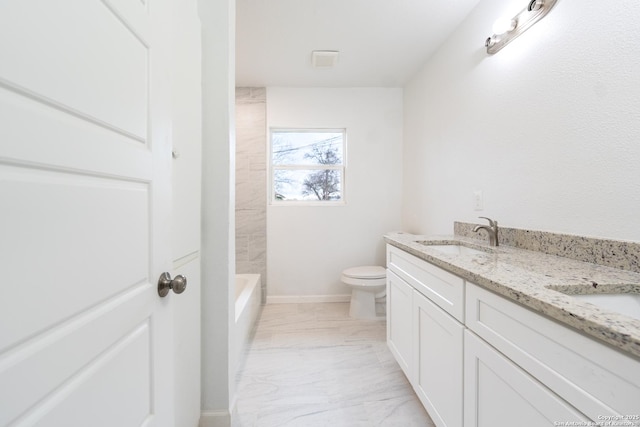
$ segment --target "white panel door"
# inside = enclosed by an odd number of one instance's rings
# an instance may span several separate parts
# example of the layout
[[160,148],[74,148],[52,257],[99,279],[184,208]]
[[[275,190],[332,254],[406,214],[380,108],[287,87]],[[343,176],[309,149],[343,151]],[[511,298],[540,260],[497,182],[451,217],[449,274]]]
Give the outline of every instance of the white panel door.
[[0,426],[107,427],[151,426],[166,427],[173,425],[173,380],[171,300],[176,294],[160,300],[156,291],[157,276],[171,268],[170,244],[170,91],[166,52],[168,48],[168,0],[3,0],[0,4],[0,269],[4,283],[0,305]]

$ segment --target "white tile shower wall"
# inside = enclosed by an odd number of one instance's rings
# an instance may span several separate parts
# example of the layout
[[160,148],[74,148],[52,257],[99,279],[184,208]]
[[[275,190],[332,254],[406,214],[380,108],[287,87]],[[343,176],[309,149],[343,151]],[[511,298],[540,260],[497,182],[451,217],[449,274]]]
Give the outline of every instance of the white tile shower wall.
[[259,273],[262,277],[266,277],[266,140],[266,88],[236,88],[236,253],[236,272],[240,274],[245,273]]

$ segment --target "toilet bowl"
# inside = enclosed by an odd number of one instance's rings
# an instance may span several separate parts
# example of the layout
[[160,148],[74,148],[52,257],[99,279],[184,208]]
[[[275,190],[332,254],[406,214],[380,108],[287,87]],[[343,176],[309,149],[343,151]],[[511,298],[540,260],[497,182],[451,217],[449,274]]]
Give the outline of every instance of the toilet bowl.
[[378,317],[376,314],[375,299],[385,296],[386,282],[386,271],[384,267],[378,266],[361,266],[347,269],[342,272],[341,281],[351,288],[350,316],[354,318],[374,318]]

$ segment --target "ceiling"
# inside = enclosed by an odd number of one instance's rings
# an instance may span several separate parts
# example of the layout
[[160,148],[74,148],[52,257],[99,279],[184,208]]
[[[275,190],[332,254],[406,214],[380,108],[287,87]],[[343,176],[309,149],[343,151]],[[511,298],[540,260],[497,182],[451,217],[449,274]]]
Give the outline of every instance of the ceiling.
[[[458,24],[463,20],[479,0],[236,0],[236,85],[247,87],[287,86],[294,87],[400,87],[412,77]],[[310,55],[313,50],[340,50],[337,66],[331,68],[312,68]]]

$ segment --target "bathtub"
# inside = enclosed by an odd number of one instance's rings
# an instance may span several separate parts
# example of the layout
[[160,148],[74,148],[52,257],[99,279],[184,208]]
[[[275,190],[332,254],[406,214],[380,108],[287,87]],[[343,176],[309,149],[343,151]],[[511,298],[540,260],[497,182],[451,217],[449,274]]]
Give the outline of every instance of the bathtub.
[[236,360],[243,360],[242,354],[245,347],[251,338],[252,332],[261,308],[261,278],[260,274],[237,274],[235,280],[235,329],[234,336]]

